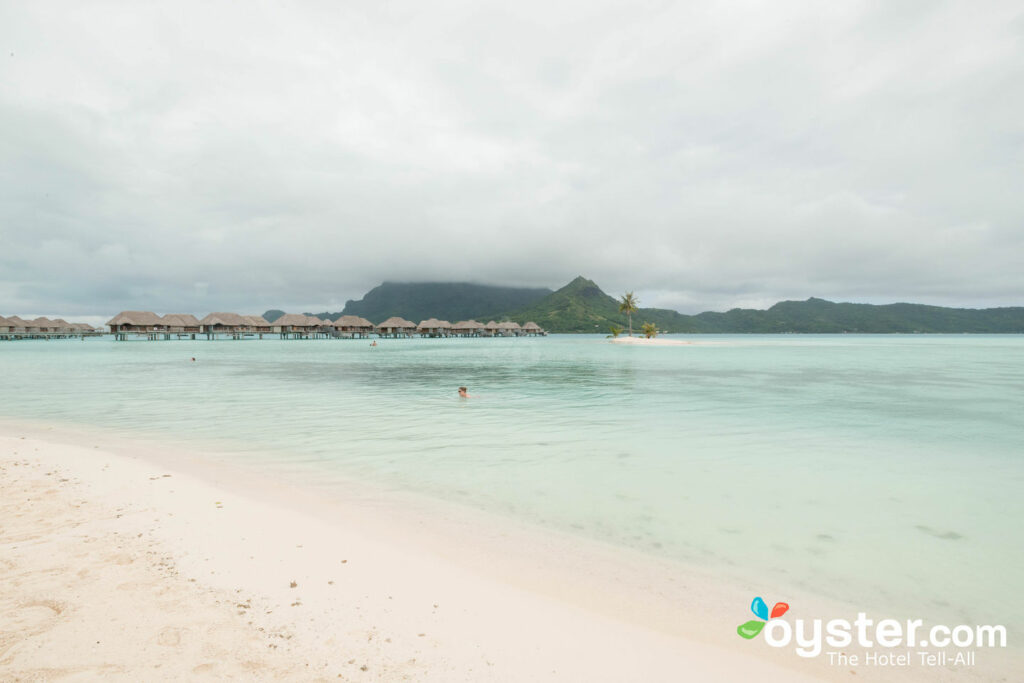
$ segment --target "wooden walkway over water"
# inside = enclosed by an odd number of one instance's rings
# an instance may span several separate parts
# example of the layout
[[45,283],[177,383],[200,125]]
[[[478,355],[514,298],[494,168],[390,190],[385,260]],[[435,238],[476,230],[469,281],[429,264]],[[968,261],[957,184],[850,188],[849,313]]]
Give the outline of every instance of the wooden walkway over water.
[[168,314],[161,316],[149,311],[124,311],[107,322],[110,332],[119,342],[133,338],[153,341],[180,339],[228,339],[263,338],[268,335],[278,339],[363,339],[371,337],[386,338],[507,337],[546,336],[547,332],[534,323],[528,322],[522,326],[512,321],[481,323],[471,320],[451,324],[447,321],[430,318],[417,324],[398,317],[392,317],[376,325],[363,318],[355,316],[342,316],[333,321],[303,314],[286,314],[270,323],[260,316],[229,313],[212,313],[200,320],[189,314]]

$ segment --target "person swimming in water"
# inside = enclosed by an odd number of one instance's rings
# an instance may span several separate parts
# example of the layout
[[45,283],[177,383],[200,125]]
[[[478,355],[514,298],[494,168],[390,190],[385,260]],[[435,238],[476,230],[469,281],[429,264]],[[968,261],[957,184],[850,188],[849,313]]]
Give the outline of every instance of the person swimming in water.
[[458,389],[458,395],[463,398],[470,398],[471,396],[467,393],[468,391],[467,387],[461,385]]

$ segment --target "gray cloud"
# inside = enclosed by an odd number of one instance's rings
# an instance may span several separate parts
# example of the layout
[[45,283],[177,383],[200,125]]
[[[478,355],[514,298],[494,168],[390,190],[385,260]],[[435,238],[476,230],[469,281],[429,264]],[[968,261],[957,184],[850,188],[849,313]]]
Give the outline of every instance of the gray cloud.
[[872,302],[903,300],[974,306],[1024,304],[1024,206],[1019,199],[1024,157],[1024,13],[1018,3],[926,5],[840,4],[517,3],[486,6],[469,3],[280,6],[272,3],[42,4],[0,5],[0,313],[53,312],[91,316],[133,307],[186,311],[338,308],[382,280],[457,280],[557,287],[582,272],[612,292],[636,288],[645,303],[694,311],[817,296]]

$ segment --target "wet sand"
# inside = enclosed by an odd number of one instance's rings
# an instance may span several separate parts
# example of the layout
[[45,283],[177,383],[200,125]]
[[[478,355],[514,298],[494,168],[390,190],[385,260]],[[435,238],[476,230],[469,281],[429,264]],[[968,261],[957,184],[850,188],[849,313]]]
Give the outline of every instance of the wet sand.
[[[173,679],[526,681],[547,680],[735,681],[888,680],[892,677],[859,676],[740,640],[729,621],[713,621],[700,605],[748,602],[746,586],[720,594],[692,577],[680,577],[679,593],[660,593],[648,606],[632,597],[628,585],[656,585],[658,579],[629,564],[610,580],[599,552],[571,551],[555,535],[527,547],[509,529],[452,542],[450,529],[466,529],[458,519],[433,523],[416,516],[402,519],[369,502],[338,506],[272,481],[248,480],[221,468],[196,469],[181,453],[177,464],[139,454],[81,440],[75,446],[5,426],[0,432],[0,679],[163,680]],[[509,543],[523,552],[508,554]]]

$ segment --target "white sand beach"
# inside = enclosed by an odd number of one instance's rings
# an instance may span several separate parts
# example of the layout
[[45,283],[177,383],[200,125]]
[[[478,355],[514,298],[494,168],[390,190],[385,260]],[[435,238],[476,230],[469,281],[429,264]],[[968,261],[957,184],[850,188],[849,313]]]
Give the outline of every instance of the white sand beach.
[[695,575],[679,574],[676,589],[643,596],[635,587],[670,586],[657,563],[633,563],[596,545],[570,544],[556,534],[526,534],[510,526],[481,530],[455,515],[427,522],[412,505],[408,517],[368,498],[353,504],[323,499],[314,492],[248,476],[182,453],[94,435],[70,435],[8,426],[0,428],[0,680],[282,680],[597,681],[874,680],[761,646],[729,635],[749,603],[750,587],[724,588]]
[[672,346],[693,345],[694,342],[682,340],[659,337],[649,338],[641,337],[619,336],[608,340],[615,344],[639,345],[660,346]]

